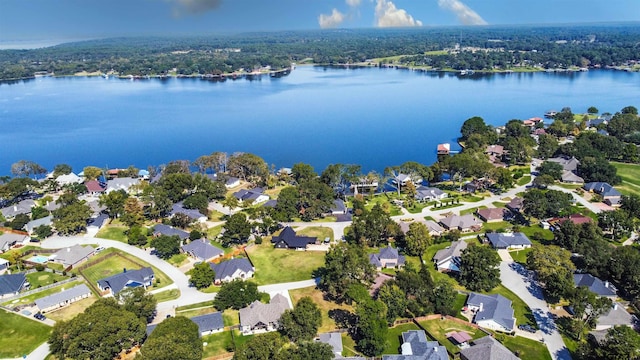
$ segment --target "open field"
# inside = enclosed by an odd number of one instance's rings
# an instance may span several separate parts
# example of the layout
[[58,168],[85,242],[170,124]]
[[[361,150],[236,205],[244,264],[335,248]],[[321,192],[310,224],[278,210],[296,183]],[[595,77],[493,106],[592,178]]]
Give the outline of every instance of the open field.
[[332,229],[327,227],[317,226],[313,226],[311,227],[307,227],[299,231],[296,231],[297,235],[304,236],[314,237],[321,241],[328,237],[332,242],[334,239],[334,234]]
[[224,331],[219,333],[209,335],[202,337],[203,345],[203,358],[206,358],[231,353],[226,350],[228,349],[234,349],[233,340],[231,335],[231,331]]
[[320,333],[327,332],[338,329],[338,327],[333,319],[329,317],[329,311],[337,309],[351,312],[355,311],[352,306],[344,304],[338,304],[325,300],[322,292],[314,287],[306,287],[308,288],[297,289],[288,291],[294,305],[303,297],[310,297],[320,310],[322,314],[322,323],[318,331]]
[[625,195],[636,195],[640,196],[640,165],[634,164],[630,164],[615,162],[610,163],[617,168],[617,173],[622,179],[622,184],[615,186],[619,191]]
[[56,321],[67,321],[72,319],[79,314],[84,312],[84,310],[98,300],[96,296],[91,296],[91,297],[75,302],[67,306],[51,312],[47,313],[46,312],[46,316]]
[[0,310],[0,358],[18,358],[30,353],[41,344],[47,340],[52,328],[35,320],[27,319],[19,315],[10,313],[4,310]]
[[449,352],[454,353],[458,353],[460,349],[446,337],[446,333],[454,331],[465,331],[474,339],[478,339],[488,335],[480,330],[468,325],[460,323],[447,319],[435,319],[433,320],[420,321],[419,324],[433,337],[441,344],[446,347]]
[[312,279],[313,271],[323,266],[325,253],[316,251],[299,251],[283,249],[275,249],[273,245],[267,240],[263,244],[252,246],[246,250],[256,270],[255,275],[255,282],[261,285],[288,282]]

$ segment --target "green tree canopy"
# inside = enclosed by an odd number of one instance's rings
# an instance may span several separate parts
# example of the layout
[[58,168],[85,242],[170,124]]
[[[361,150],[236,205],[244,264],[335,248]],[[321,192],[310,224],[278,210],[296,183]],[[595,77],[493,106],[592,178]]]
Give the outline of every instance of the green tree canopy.
[[171,236],[167,235],[161,235],[151,240],[151,246],[155,248],[157,256],[165,260],[170,258],[174,255],[180,253],[180,238],[176,235]]
[[124,309],[133,313],[148,323],[155,318],[157,301],[153,295],[146,292],[143,287],[137,287],[133,288],[126,288],[118,293],[116,297],[118,301],[122,305]]
[[195,265],[193,269],[191,270],[190,281],[197,289],[202,289],[207,287],[211,285],[215,278],[215,271],[213,270],[208,262],[202,262],[202,263]]
[[499,267],[500,259],[496,251],[486,246],[471,246],[462,251],[460,269],[460,281],[463,286],[472,291],[489,291],[497,286],[500,282],[500,271]]
[[214,305],[218,310],[222,311],[229,308],[238,309],[245,307],[255,301],[260,299],[261,295],[256,284],[250,281],[244,281],[237,279],[227,283],[223,283],[214,301]]
[[124,211],[124,204],[129,195],[123,190],[118,190],[116,191],[112,191],[108,193],[101,195],[99,200],[99,204],[106,207],[106,210],[110,218],[114,219],[120,216]]
[[203,353],[202,341],[200,337],[198,326],[194,322],[187,318],[182,316],[178,316],[165,319],[158,325],[149,336],[141,349],[140,355],[143,360],[173,360],[177,359],[192,360],[198,360],[202,359]]
[[303,297],[298,301],[293,310],[286,310],[281,317],[279,322],[281,332],[293,342],[306,341],[310,341],[315,337],[322,322],[321,312],[317,306],[310,297]]
[[331,297],[339,300],[343,300],[347,290],[351,284],[364,284],[368,285],[372,283],[375,276],[375,270],[370,263],[368,258],[360,246],[342,243],[330,248],[325,257],[325,265],[323,269],[320,281],[320,285],[327,293]]
[[222,236],[222,244],[226,247],[232,244],[240,244],[245,243],[248,239],[251,232],[251,225],[248,221],[246,216],[244,213],[238,212],[239,213],[232,214],[224,225],[223,228],[224,232]]
[[567,296],[574,287],[573,274],[575,270],[575,266],[571,261],[571,253],[567,250],[558,247],[554,245],[544,246],[536,244],[527,256],[527,267],[532,270],[536,271],[537,277],[543,288],[547,299],[551,303],[556,303],[565,296]]
[[368,356],[377,356],[381,354],[385,348],[388,329],[387,323],[386,306],[381,301],[369,299],[364,300],[356,305],[356,313],[358,320],[356,328],[358,349],[364,354]]

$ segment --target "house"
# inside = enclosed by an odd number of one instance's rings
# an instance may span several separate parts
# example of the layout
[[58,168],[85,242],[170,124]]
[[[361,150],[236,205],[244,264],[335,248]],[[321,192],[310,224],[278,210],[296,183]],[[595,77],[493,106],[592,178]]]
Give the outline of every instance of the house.
[[229,282],[238,279],[244,280],[252,277],[255,271],[255,269],[248,259],[244,258],[235,258],[215,264],[216,263],[210,263],[210,267],[214,270],[215,274],[214,283],[219,284],[223,282]]
[[612,186],[605,182],[592,182],[584,184],[583,188],[587,191],[596,193],[602,196],[604,202],[610,206],[619,205],[620,203],[622,194]]
[[35,201],[31,199],[27,199],[19,202],[13,205],[0,209],[0,213],[4,216],[4,218],[8,220],[12,219],[16,216],[22,214],[30,214],[32,208],[36,206]]
[[614,302],[611,307],[608,311],[598,317],[594,331],[605,331],[615,326],[628,326],[635,329],[638,324],[638,320],[636,316],[631,314],[626,310],[622,304]]
[[61,308],[75,302],[91,296],[91,291],[86,284],[81,284],[72,288],[35,300],[35,304],[41,312],[46,312]]
[[374,177],[360,176],[357,181],[350,184],[350,188],[352,189],[354,196],[360,192],[369,192],[373,193],[377,189],[379,184],[377,178]]
[[10,263],[8,260],[1,258],[0,259],[0,274],[4,273],[5,270],[9,267]]
[[574,173],[574,172],[563,170],[561,177],[561,182],[569,184],[580,184],[584,183],[584,179]]
[[122,190],[128,193],[132,187],[137,185],[140,183],[140,179],[128,177],[124,177],[122,178],[116,178],[108,180],[105,192],[108,193],[113,191],[117,191]]
[[100,229],[106,222],[109,218],[107,214],[103,213],[99,213],[98,215],[89,219],[87,223],[87,230],[92,230],[96,231]]
[[506,153],[506,152],[503,146],[499,145],[488,145],[485,150],[485,155],[486,153],[489,157],[490,162],[494,164],[500,164],[502,161],[503,157]]
[[450,144],[448,143],[437,144],[437,155],[449,155],[450,153]]
[[511,301],[499,294],[488,295],[475,293],[471,292],[467,300],[467,308],[475,313],[473,322],[479,326],[497,331],[510,332],[514,330],[515,323],[514,312]]
[[462,347],[464,346],[468,346],[468,342],[474,339],[466,332],[464,331],[454,331],[445,334],[447,338],[448,339],[453,343],[457,345]]
[[208,217],[202,214],[199,210],[195,209],[188,209],[183,206],[183,202],[178,202],[172,206],[172,209],[169,215],[173,216],[179,213],[183,214],[189,217],[191,220],[196,221],[203,223],[207,221]]
[[571,172],[576,172],[579,164],[581,162],[574,157],[568,158],[570,157],[554,157],[556,158],[551,158],[547,159],[547,161],[554,162],[560,164],[563,168],[563,170]]
[[118,293],[126,287],[138,287],[143,286],[146,290],[147,286],[151,286],[154,280],[154,273],[152,267],[146,267],[138,270],[128,270],[126,269],[121,273],[99,280],[97,283],[99,289],[104,292],[109,292],[106,294],[112,296]]
[[268,201],[269,200],[269,196],[265,194],[263,188],[255,188],[249,190],[245,189],[241,189],[238,191],[233,193],[233,196],[237,198],[241,202],[249,201],[253,205]]
[[571,222],[575,225],[579,225],[593,221],[593,219],[587,216],[580,214],[573,214],[566,217],[557,218],[553,218],[546,221],[551,225],[551,226],[556,227],[560,226],[561,223],[566,221],[570,221]]
[[333,203],[333,205],[330,210],[331,214],[334,215],[347,214],[348,210],[346,205],[342,199],[335,199]]
[[449,247],[440,250],[434,255],[433,260],[435,264],[438,271],[452,271],[459,272],[460,259],[462,254],[462,251],[467,248],[468,243],[462,240],[458,240],[451,243]]
[[243,334],[246,335],[265,332],[276,331],[279,326],[279,320],[284,311],[291,308],[288,299],[280,294],[275,294],[268,305],[256,300],[248,306],[239,310],[240,324],[240,328]]
[[153,235],[156,236],[164,235],[171,236],[178,236],[181,240],[185,240],[189,237],[189,233],[186,232],[186,231],[174,228],[168,225],[160,224],[158,224],[154,226],[153,231]]
[[216,312],[208,314],[192,317],[191,320],[197,325],[199,330],[200,336],[204,336],[220,332],[224,330],[224,324],[221,312]]
[[518,214],[523,209],[524,203],[523,198],[519,197],[514,197],[510,202],[506,204],[506,208],[513,212],[514,214]]
[[316,243],[317,239],[314,237],[298,236],[295,232],[291,227],[287,226],[282,231],[279,235],[273,236],[271,241],[275,246],[275,248],[282,249],[288,249],[305,250],[307,247],[307,245]]
[[58,263],[63,264],[65,267],[74,266],[83,261],[87,259],[95,253],[95,249],[91,246],[87,245],[85,246],[77,245],[72,246],[58,250],[57,252],[49,256],[49,260]]
[[13,246],[19,244],[23,245],[29,242],[29,236],[23,234],[19,234],[15,233],[5,232],[0,235],[0,253],[7,251]]
[[266,207],[268,207],[275,208],[277,204],[277,200],[275,199],[271,199],[267,201],[261,206]]
[[616,299],[617,295],[617,289],[611,284],[607,281],[603,281],[600,279],[589,274],[574,274],[573,279],[576,287],[583,286],[587,287],[589,290],[597,295]]
[[453,215],[444,218],[440,220],[440,224],[447,230],[457,229],[463,232],[475,231],[481,229],[482,225],[481,221],[479,220],[471,214],[464,215]]
[[464,187],[465,191],[469,192],[470,193],[474,193],[478,191],[484,191],[488,189],[492,184],[490,180],[482,178],[483,179],[475,179],[465,184]]
[[[46,203],[43,207],[50,212],[58,209],[62,206],[55,201],[48,201]],[[98,203],[98,201],[94,201],[97,203]]]
[[425,202],[439,200],[441,200],[449,196],[448,194],[440,189],[433,187],[420,186],[416,189],[416,193],[415,197],[418,201]]
[[398,184],[402,187],[406,186],[408,183],[417,184],[421,183],[423,179],[420,177],[416,175],[412,175],[399,173],[394,177],[391,179],[392,183],[398,185]]
[[506,249],[510,250],[515,249],[524,249],[529,248],[533,245],[525,234],[518,232],[514,233],[487,233],[486,236],[489,241],[494,249]]
[[515,355],[508,349],[494,338],[491,336],[487,336],[473,341],[470,347],[465,348],[460,350],[460,360],[466,360],[519,360],[520,358]]
[[449,360],[447,349],[436,341],[428,341],[424,330],[412,330],[402,333],[401,355],[383,355],[382,360]]
[[69,185],[78,184],[82,183],[83,179],[72,172],[71,173],[63,175],[58,176],[55,180],[58,185],[60,186],[64,186]]
[[225,187],[228,189],[236,187],[240,185],[240,179],[235,177],[229,177],[225,182]]
[[224,255],[224,251],[218,248],[213,246],[205,239],[200,239],[192,241],[188,244],[182,246],[181,248],[183,252],[194,258],[199,261],[206,262]]
[[105,192],[106,190],[106,186],[105,186],[96,180],[90,180],[85,183],[85,187],[87,188],[87,192],[91,195],[99,195]]
[[319,334],[318,341],[330,345],[334,354],[335,358],[339,359],[342,358],[342,353],[343,349],[341,333],[337,332],[332,332],[330,333],[325,333]]
[[50,215],[43,218],[38,219],[30,221],[24,226],[24,230],[31,235],[35,232],[33,231],[40,226],[51,226],[52,224],[52,216]]
[[11,296],[16,295],[24,288],[28,288],[29,284],[24,273],[18,273],[16,274],[10,274],[0,275],[0,298],[8,297]]
[[482,221],[490,223],[495,222],[499,222],[504,220],[506,210],[502,208],[489,208],[485,209],[480,209],[475,212]]
[[369,254],[369,262],[380,271],[383,268],[400,268],[404,266],[405,262],[405,256],[399,255],[398,250],[389,245],[386,247],[379,250],[381,251],[377,254]]
[[424,223],[427,227],[430,235],[435,236],[440,236],[446,230],[440,225],[432,220],[428,220],[424,221]]

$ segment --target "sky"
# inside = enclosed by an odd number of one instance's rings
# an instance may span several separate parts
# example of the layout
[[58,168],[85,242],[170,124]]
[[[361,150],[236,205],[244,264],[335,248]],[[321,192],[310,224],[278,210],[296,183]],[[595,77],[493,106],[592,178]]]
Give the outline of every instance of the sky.
[[410,0],[0,0],[0,44],[27,42],[34,44],[65,40],[76,40],[102,37],[173,34],[216,34],[246,32],[336,28],[359,28],[424,26],[535,24],[626,21],[640,21],[640,0]]

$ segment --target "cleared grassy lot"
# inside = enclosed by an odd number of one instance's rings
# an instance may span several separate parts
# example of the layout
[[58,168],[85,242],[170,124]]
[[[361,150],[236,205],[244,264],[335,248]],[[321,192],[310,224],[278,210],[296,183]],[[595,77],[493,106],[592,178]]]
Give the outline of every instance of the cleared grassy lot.
[[617,168],[617,173],[622,179],[622,184],[616,186],[617,189],[622,193],[626,195],[636,195],[640,196],[640,165],[634,164],[630,164],[615,162],[610,163]]
[[125,232],[128,228],[126,226],[108,225],[101,229],[96,235],[96,237],[105,239],[114,240],[122,242],[127,243],[127,237]]
[[499,334],[495,336],[499,341],[523,360],[552,360],[551,356],[545,345],[539,341],[517,336],[510,336]]
[[322,292],[314,287],[306,287],[308,288],[297,289],[288,291],[294,305],[303,297],[310,297],[320,310],[322,314],[322,323],[318,331],[320,333],[327,332],[338,329],[338,327],[333,319],[329,315],[330,311],[343,310],[341,311],[355,312],[352,306],[344,304],[338,304],[325,300]]
[[334,238],[334,234],[332,229],[327,227],[317,226],[313,226],[311,227],[307,227],[298,231],[296,231],[297,235],[304,236],[314,237],[321,241],[328,237],[332,242]]
[[30,353],[41,344],[47,340],[52,328],[35,320],[27,319],[19,315],[13,314],[1,309],[0,310],[0,358],[20,358],[24,355]]
[[268,239],[263,244],[252,246],[246,250],[256,270],[255,273],[255,280],[258,285],[273,284],[287,282],[307,280],[312,278],[312,272],[324,265],[324,260],[325,252],[315,251],[299,251],[283,249],[275,249]]

